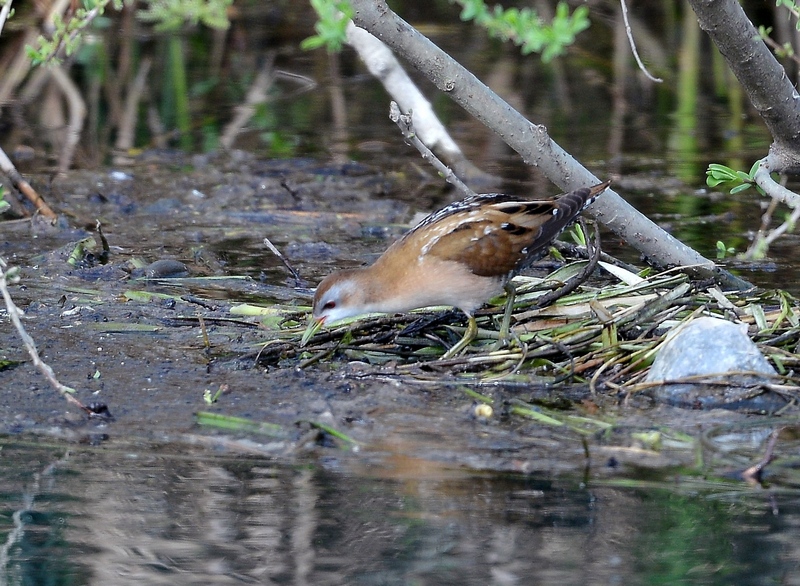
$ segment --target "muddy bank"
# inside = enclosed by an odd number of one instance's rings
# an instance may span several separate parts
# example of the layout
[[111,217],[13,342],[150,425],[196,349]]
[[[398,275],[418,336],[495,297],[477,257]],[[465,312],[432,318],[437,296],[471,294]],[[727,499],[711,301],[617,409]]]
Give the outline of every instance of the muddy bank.
[[[62,382],[77,389],[81,401],[106,403],[115,420],[91,419],[67,405],[34,369],[6,321],[2,357],[12,363],[0,372],[0,431],[6,434],[44,434],[101,446],[116,442],[185,442],[235,451],[252,451],[291,459],[309,451],[346,457],[338,447],[349,447],[357,461],[380,461],[396,453],[478,469],[525,472],[590,470],[598,475],[619,474],[623,464],[661,468],[694,463],[697,441],[717,427],[749,422],[758,416],[719,410],[695,411],[659,405],[646,397],[627,397],[614,392],[592,393],[586,385],[550,387],[537,382],[487,385],[477,389],[500,406],[487,418],[475,414],[476,399],[460,385],[413,384],[393,374],[393,366],[348,362],[341,354],[299,370],[300,356],[291,352],[257,365],[266,335],[258,319],[231,314],[231,307],[243,302],[297,307],[297,322],[304,320],[310,290],[296,285],[282,265],[261,243],[268,236],[311,284],[335,266],[369,261],[403,231],[417,207],[396,197],[411,190],[408,181],[358,164],[337,165],[310,161],[261,161],[239,152],[230,158],[197,157],[187,160],[150,154],[129,170],[75,173],[53,182],[45,196],[62,211],[66,225],[53,229],[20,221],[4,223],[0,254],[22,269],[22,282],[11,289],[17,304],[26,311],[25,326]],[[584,431],[549,425],[514,414],[507,406],[519,399],[603,423]],[[278,425],[268,436],[224,431],[197,425],[196,413],[209,412]],[[91,230],[99,219],[110,247],[106,265],[86,259],[73,268],[66,261],[77,240],[94,234],[100,252],[99,236]],[[178,279],[146,279],[155,261],[172,261]],[[357,443],[342,442],[324,431],[324,425],[341,431]],[[754,459],[764,444],[747,447]],[[430,199],[448,196],[432,191]]]

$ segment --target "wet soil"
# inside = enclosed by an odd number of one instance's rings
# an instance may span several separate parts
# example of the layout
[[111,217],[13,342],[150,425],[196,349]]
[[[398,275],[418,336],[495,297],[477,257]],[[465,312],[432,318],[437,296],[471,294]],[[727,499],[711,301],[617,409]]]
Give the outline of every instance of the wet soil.
[[[296,284],[279,260],[261,244],[265,236],[281,249],[311,285],[335,266],[368,262],[406,228],[418,207],[399,198],[415,188],[407,178],[386,175],[359,163],[337,164],[304,160],[264,161],[238,151],[229,156],[185,158],[167,153],[147,153],[131,168],[96,172],[76,171],[55,180],[35,177],[33,183],[64,216],[61,226],[53,228],[39,222],[17,221],[3,223],[0,254],[22,270],[22,279],[10,292],[25,314],[24,324],[61,382],[75,388],[81,402],[106,404],[114,419],[91,418],[67,404],[33,367],[6,317],[0,320],[3,334],[0,358],[17,362],[0,371],[0,433],[50,435],[72,442],[106,445],[198,444],[206,449],[263,454],[291,460],[310,452],[359,466],[391,468],[426,461],[479,470],[558,473],[588,471],[597,475],[638,474],[644,468],[664,471],[696,463],[695,442],[675,439],[680,434],[703,441],[722,469],[731,467],[730,449],[744,455],[742,466],[759,458],[772,426],[767,418],[725,410],[693,411],[612,393],[591,394],[587,387],[562,385],[552,388],[535,381],[483,386],[478,391],[506,403],[515,398],[558,404],[569,413],[594,417],[611,424],[597,433],[583,434],[529,420],[498,409],[489,417],[476,416],[469,385],[412,384],[395,375],[394,364],[377,366],[336,355],[301,370],[301,356],[289,346],[266,361],[258,359],[267,336],[258,319],[231,314],[231,307],[242,302],[297,307],[297,324],[305,318],[310,290]],[[196,413],[209,412],[278,425],[267,435],[225,431],[198,425]],[[86,258],[74,268],[66,262],[77,241],[91,235],[97,242],[93,255],[103,253],[94,226],[99,219],[111,250],[105,265]],[[713,448],[715,431],[740,425],[750,430],[725,435],[726,448]],[[651,445],[643,437],[655,430],[674,440]],[[339,440],[319,428],[321,424],[345,433],[357,443]],[[203,400],[206,391],[220,395],[212,405]],[[788,426],[797,409],[783,413]]]

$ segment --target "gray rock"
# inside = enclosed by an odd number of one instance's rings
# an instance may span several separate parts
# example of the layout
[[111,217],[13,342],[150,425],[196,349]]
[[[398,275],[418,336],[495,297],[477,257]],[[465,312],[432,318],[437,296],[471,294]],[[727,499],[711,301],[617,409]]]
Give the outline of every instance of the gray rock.
[[[706,381],[725,384],[668,384],[654,388],[651,392],[654,397],[670,404],[703,408],[721,407],[731,409],[765,412],[772,412],[785,405],[786,401],[781,397],[764,389],[760,383],[770,382],[769,375],[776,375],[775,371],[747,335],[747,327],[743,324],[735,324],[718,318],[701,317],[669,334],[667,340],[660,350],[647,376],[646,382],[668,382],[696,376],[706,376]],[[746,371],[768,375],[763,377],[756,374],[734,374]]]

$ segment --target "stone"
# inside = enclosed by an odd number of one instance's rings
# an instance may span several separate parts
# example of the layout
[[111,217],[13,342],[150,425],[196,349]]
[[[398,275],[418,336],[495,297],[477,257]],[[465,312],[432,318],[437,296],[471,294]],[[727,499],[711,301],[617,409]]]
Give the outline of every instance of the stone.
[[[747,326],[712,317],[700,317],[685,325],[676,327],[667,337],[648,373],[647,382],[665,382],[700,376],[706,377],[705,382],[720,383],[724,384],[667,384],[656,387],[650,391],[655,398],[670,404],[700,408],[723,408],[763,412],[773,412],[787,403],[782,397],[765,389],[761,384],[771,382],[770,376],[777,374],[747,334]],[[751,374],[738,374],[746,371],[765,375]]]

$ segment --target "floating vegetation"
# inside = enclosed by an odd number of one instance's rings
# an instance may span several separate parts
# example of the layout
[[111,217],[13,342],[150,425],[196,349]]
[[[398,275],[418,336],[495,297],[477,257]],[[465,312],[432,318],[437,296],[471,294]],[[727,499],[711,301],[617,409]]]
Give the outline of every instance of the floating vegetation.
[[[491,351],[498,337],[504,297],[491,300],[489,307],[476,313],[479,328],[476,340],[462,355],[445,360],[439,359],[448,347],[457,342],[464,333],[460,312],[435,308],[399,315],[367,316],[338,323],[314,336],[307,347],[301,347],[300,339],[305,323],[304,307],[267,308],[262,325],[269,333],[258,359],[267,364],[289,354],[302,357],[301,367],[337,357],[391,368],[392,375],[440,384],[514,382],[553,384],[564,382],[588,385],[592,393],[602,389],[632,393],[653,386],[642,382],[668,331],[703,315],[747,324],[749,336],[787,382],[791,382],[800,360],[800,306],[795,298],[783,291],[726,292],[710,281],[697,282],[674,270],[643,277],[620,263],[600,262],[606,279],[600,283],[584,283],[575,291],[544,307],[537,307],[537,301],[583,270],[586,260],[570,263],[545,278],[517,276],[513,281],[517,289],[512,324],[512,341],[507,348]],[[236,314],[256,313],[254,309],[241,306],[232,309]],[[794,397],[794,386],[780,385],[779,390]]]

